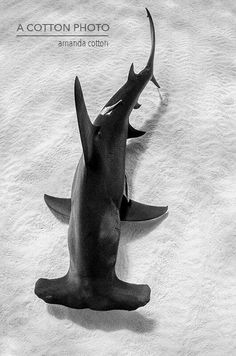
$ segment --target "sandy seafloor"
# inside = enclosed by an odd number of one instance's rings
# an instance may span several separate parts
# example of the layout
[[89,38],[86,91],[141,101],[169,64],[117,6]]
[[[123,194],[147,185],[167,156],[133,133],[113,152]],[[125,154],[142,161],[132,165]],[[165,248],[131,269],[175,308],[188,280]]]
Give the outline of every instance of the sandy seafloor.
[[[1,148],[1,253],[0,260],[1,356],[52,355],[145,355],[236,356],[236,142],[236,6],[234,1],[175,0],[143,1],[120,0],[96,1],[18,1],[1,1],[1,44],[0,55],[1,77],[1,120],[0,124]],[[123,223],[117,263],[117,275],[128,282],[149,284],[152,290],[150,303],[134,312],[120,311],[99,312],[88,310],[75,310],[60,306],[48,306],[34,295],[34,282],[41,277],[53,278],[62,276],[68,269],[67,226],[56,219],[47,208],[43,200],[43,193],[60,196],[69,196],[74,172],[82,150],[77,125],[73,94],[74,77],[79,76],[90,116],[93,120],[106,102],[126,80],[130,64],[134,61],[136,72],[143,68],[149,55],[150,43],[149,26],[144,7],[149,8],[156,26],[157,42],[154,72],[168,101],[168,106],[161,105],[156,88],[150,82],[140,98],[141,108],[132,113],[130,120],[135,127],[147,130],[147,134],[141,138],[129,141],[127,149],[127,172],[131,196],[145,203],[169,206],[169,215],[165,220],[148,223]],[[18,23],[75,23],[109,23],[111,28],[108,48],[58,48],[56,38],[15,38]]]

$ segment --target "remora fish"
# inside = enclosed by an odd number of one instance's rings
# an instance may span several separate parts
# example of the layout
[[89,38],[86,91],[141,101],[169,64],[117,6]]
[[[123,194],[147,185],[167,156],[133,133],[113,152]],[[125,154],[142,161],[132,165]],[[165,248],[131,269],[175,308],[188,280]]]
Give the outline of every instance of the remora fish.
[[[146,9],[150,24],[152,43],[151,53],[146,66],[140,73],[135,75],[132,64],[130,69],[127,81],[109,101],[104,107],[92,125],[88,115],[80,83],[77,76],[75,82],[75,99],[78,122],[83,149],[83,153],[76,170],[72,186],[71,200],[49,197],[49,204],[51,208],[64,215],[70,214],[68,241],[70,260],[69,269],[65,277],[54,279],[40,279],[36,282],[35,289],[36,295],[47,303],[60,304],[73,308],[88,308],[96,310],[105,310],[118,309],[133,310],[145,305],[150,300],[150,289],[148,285],[131,284],[120,280],[116,275],[115,269],[120,233],[120,220],[144,220],[157,217],[166,213],[168,207],[157,207],[145,205],[130,200],[124,195],[125,175],[126,140],[135,129],[130,129],[129,122],[129,116],[132,110],[137,105],[138,97],[150,79],[159,87],[153,75],[153,63],[155,47],[155,37],[153,21],[147,8]],[[53,200],[52,208],[50,205]]]

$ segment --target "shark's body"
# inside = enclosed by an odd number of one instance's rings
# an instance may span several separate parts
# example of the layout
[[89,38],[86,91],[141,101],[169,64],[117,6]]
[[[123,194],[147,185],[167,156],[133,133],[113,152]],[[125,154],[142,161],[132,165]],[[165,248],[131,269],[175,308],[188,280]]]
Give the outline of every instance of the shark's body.
[[65,305],[74,308],[89,308],[97,310],[123,309],[132,310],[144,305],[150,300],[150,286],[132,284],[119,280],[115,272],[115,267],[120,234],[120,220],[144,220],[161,216],[167,211],[167,207],[156,207],[144,205],[130,200],[124,195],[126,143],[127,138],[143,134],[129,126],[129,116],[134,107],[138,107],[138,97],[150,79],[159,87],[153,75],[153,65],[155,42],[154,25],[150,14],[147,10],[150,23],[152,38],[152,50],[146,67],[139,74],[135,74],[132,65],[129,73],[128,80],[108,102],[92,125],[89,118],[78,77],[75,81],[75,98],[78,121],[83,149],[83,153],[76,170],[72,187],[71,199],[60,199],[46,196],[46,201],[50,208],[62,214],[69,216],[68,242],[70,255],[70,264],[68,272],[64,277],[57,279],[39,279],[36,284],[35,293],[49,303]]

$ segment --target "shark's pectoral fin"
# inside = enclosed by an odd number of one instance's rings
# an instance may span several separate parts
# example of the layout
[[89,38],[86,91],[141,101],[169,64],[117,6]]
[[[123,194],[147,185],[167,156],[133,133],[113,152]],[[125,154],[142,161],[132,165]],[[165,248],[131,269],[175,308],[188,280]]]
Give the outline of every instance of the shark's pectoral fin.
[[61,198],[50,196],[46,194],[44,195],[44,199],[46,203],[50,210],[63,219],[69,220],[70,216],[71,208],[71,199],[67,198]]
[[168,208],[167,206],[165,207],[160,207],[143,204],[140,203],[133,200],[129,200],[124,196],[123,195],[120,211],[120,219],[123,221],[141,221],[153,219],[157,218],[163,215],[167,212]]
[[143,135],[147,132],[139,130],[138,130],[134,128],[129,124],[128,129],[128,134],[127,138],[135,138]]

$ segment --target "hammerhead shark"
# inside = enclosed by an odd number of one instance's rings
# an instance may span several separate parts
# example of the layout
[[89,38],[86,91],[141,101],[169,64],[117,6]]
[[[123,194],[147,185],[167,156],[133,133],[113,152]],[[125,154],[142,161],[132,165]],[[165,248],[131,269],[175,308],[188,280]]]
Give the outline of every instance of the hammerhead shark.
[[126,140],[128,138],[141,136],[144,132],[136,130],[129,124],[129,117],[132,110],[139,107],[138,98],[150,79],[159,88],[158,84],[153,74],[153,67],[155,47],[155,33],[153,21],[150,12],[146,9],[150,25],[152,46],[149,58],[145,67],[140,73],[136,74],[132,63],[127,81],[112,97],[103,108],[93,123],[90,121],[79,80],[76,76],[74,87],[75,101],[77,116],[83,151],[75,173],[72,186],[71,199],[65,199],[45,196],[46,203],[54,211],[69,218],[68,241],[70,260],[68,272],[65,276],[55,279],[48,279],[40,278],[35,284],[35,294],[47,303],[64,305],[75,309],[89,308],[95,310],[108,310],[115,309],[134,310],[146,304],[150,299],[150,289],[149,285],[128,283],[119,279],[116,274],[115,267],[120,236],[120,221],[135,221],[152,219],[159,217],[167,212],[168,206],[159,207],[142,204],[129,199],[127,192],[127,184],[125,174]]

